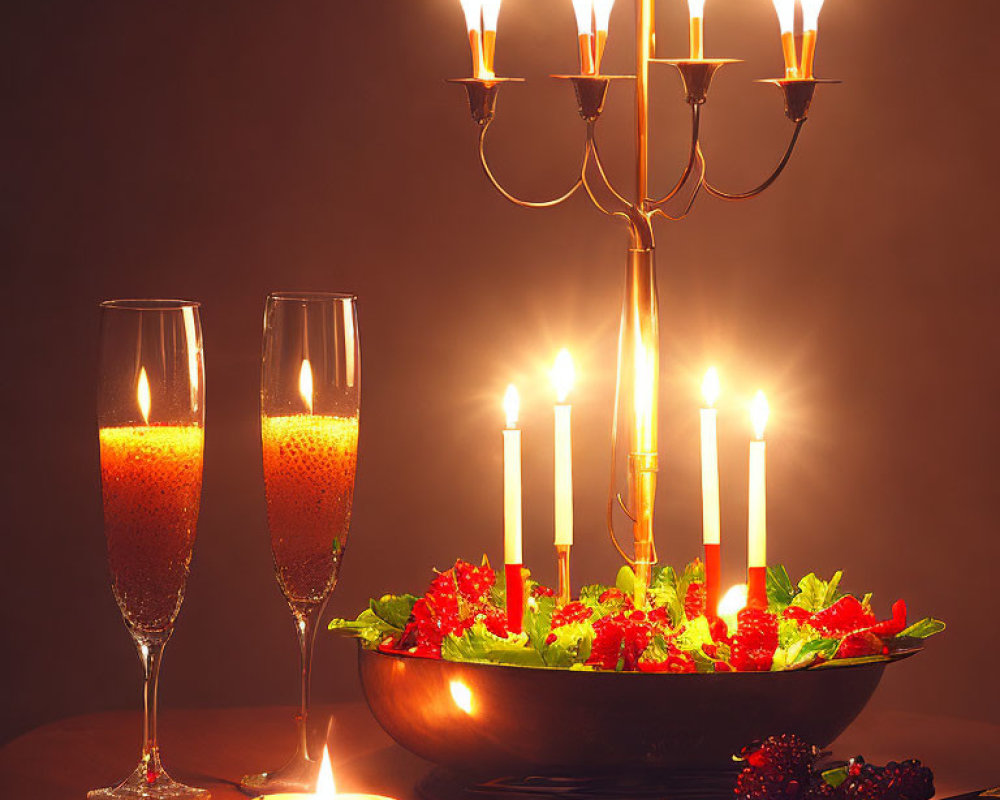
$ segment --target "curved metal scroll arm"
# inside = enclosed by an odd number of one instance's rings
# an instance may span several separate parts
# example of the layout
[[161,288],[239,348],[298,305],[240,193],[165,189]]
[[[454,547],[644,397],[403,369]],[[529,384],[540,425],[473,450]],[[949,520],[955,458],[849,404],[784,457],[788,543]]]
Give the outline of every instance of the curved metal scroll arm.
[[[593,204],[605,214],[622,218],[628,225],[634,247],[644,249],[653,247],[653,234],[649,215],[617,191],[609,178],[600,155],[595,133],[595,121],[588,121],[587,130],[587,156],[585,160],[583,174],[583,184]],[[617,211],[609,211],[598,199],[587,177],[588,168],[592,162],[606,191],[623,207]]]
[[[672,189],[666,195],[659,199],[646,201],[646,208],[652,210],[657,209],[675,197],[687,182],[691,175],[696,163],[700,161],[702,165],[702,177],[704,177],[704,160],[700,150],[700,104],[695,103],[691,105],[692,111],[692,128],[689,158],[684,170]],[[695,191],[695,197],[700,189],[700,185]],[[676,219],[682,218],[686,212]],[[671,218],[669,214],[663,215]]]
[[[713,196],[725,200],[736,201],[750,199],[760,194],[772,185],[781,174],[790,159],[805,120],[805,118],[796,122],[793,133],[784,154],[773,172],[762,184],[751,190],[741,193],[728,193],[714,187],[706,180],[704,186],[707,192]],[[700,144],[698,148],[700,154]]]
[[[560,196],[551,200],[543,201],[531,201],[523,200],[511,194],[503,187],[490,169],[485,150],[485,139],[491,122],[487,122],[481,126],[479,141],[479,154],[482,167],[489,181],[502,196],[512,203],[525,208],[551,208],[564,202],[574,195],[583,184],[583,169],[581,169],[581,175],[567,192]],[[584,168],[586,164],[586,156],[585,155]]]
[[695,186],[681,212],[675,215],[669,213],[660,208],[656,208],[650,213],[654,216],[659,215],[671,221],[679,221],[687,217],[691,211],[699,195],[701,190],[705,185],[706,161],[699,145],[696,148],[696,161],[700,165],[699,174]]

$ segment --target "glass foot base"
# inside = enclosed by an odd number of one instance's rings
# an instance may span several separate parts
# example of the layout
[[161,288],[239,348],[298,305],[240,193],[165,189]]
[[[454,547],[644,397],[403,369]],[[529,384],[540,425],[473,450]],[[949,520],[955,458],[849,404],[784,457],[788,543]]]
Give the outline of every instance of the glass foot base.
[[315,792],[320,763],[297,755],[289,763],[277,770],[243,776],[240,782],[240,790],[253,796],[291,792],[300,792],[311,793]]
[[171,778],[162,768],[156,773],[154,778],[150,781],[145,764],[140,764],[132,774],[117,786],[91,790],[87,794],[88,800],[136,800],[140,798],[150,800],[168,800],[174,798],[187,798],[201,800],[209,800],[211,793],[205,789],[189,786],[178,782]]

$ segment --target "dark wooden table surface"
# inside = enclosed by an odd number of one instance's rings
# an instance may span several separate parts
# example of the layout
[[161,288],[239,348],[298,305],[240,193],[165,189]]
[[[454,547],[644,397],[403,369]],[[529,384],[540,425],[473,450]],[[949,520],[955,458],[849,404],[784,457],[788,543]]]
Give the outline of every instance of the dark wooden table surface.
[[[66,719],[37,728],[0,748],[0,800],[80,800],[89,788],[108,785],[123,777],[137,760],[140,715],[132,712],[105,712]],[[291,709],[271,707],[204,710],[164,710],[161,715],[161,746],[166,767],[176,778],[210,789],[216,800],[246,800],[235,787],[243,773],[274,767],[292,751],[294,734]],[[835,756],[845,758],[859,752],[875,763],[916,756],[934,769],[939,798],[1000,784],[1000,724],[921,714],[867,710],[833,747]],[[378,726],[364,704],[347,704],[316,710],[320,714],[332,714],[335,722],[329,744],[339,791],[366,792],[406,800],[416,799],[415,784],[431,766],[396,745]]]

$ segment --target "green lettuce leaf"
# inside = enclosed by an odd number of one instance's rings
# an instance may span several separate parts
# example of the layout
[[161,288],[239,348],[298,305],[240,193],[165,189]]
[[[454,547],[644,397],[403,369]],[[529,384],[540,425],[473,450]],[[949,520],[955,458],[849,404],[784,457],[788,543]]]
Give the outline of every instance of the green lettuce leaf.
[[843,595],[837,592],[837,587],[842,577],[842,571],[836,571],[830,581],[824,581],[816,576],[815,573],[810,573],[800,580],[798,586],[799,591],[792,600],[791,605],[803,608],[813,613],[823,610],[832,604]]
[[584,663],[590,655],[595,632],[589,621],[566,624],[551,631],[555,638],[551,643],[544,642],[541,649],[541,654],[545,665],[551,667],[561,667],[565,668]]
[[781,565],[767,567],[766,580],[766,588],[769,604],[769,612],[777,613],[785,609],[791,604],[796,592],[795,587],[790,578],[785,567]]
[[402,632],[402,628],[397,628],[382,619],[373,611],[369,608],[362,612],[356,620],[334,619],[328,624],[328,629],[337,633],[361,639],[365,646],[370,649],[376,647],[388,636],[395,636]]
[[482,622],[476,622],[460,637],[449,633],[442,642],[442,658],[451,661],[472,661],[525,666],[545,666],[541,656],[535,649],[529,646],[528,636],[524,634],[510,634],[506,639],[493,635]]
[[405,626],[412,612],[413,606],[419,598],[411,594],[397,595],[390,595],[386,594],[379,599],[371,599],[370,604],[370,610],[378,617],[389,625],[401,631]]
[[924,639],[930,636],[941,632],[945,630],[946,626],[944,622],[931,618],[926,618],[909,626],[898,634],[899,637],[908,637]]
[[551,628],[552,617],[556,607],[556,601],[554,597],[543,596],[534,599],[529,603],[525,613],[524,630],[527,635],[532,646],[541,653]]

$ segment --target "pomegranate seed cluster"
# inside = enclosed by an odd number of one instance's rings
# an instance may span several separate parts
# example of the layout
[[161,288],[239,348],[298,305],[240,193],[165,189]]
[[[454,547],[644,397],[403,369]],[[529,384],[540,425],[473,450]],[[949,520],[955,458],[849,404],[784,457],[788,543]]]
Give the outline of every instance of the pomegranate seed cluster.
[[816,768],[822,752],[793,734],[782,734],[748,746],[738,755],[747,764],[738,776],[734,790],[737,800],[930,800],[934,794],[933,773],[917,760],[893,761],[881,767],[868,764],[860,755],[850,759],[845,767],[823,770]]

